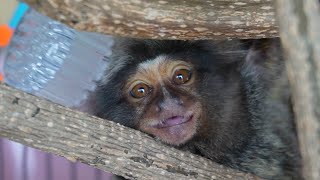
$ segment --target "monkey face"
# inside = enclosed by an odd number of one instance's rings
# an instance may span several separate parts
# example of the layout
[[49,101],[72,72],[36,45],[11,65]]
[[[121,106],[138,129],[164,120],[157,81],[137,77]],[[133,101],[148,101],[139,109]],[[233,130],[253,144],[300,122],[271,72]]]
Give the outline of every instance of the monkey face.
[[201,103],[198,100],[195,85],[197,75],[192,64],[184,61],[178,60],[173,61],[164,56],[158,56],[156,59],[143,62],[137,67],[137,71],[127,81],[123,91],[127,100],[135,109],[137,116],[137,129],[138,129],[152,135],[169,144],[175,145],[179,145],[184,143],[191,139],[196,133],[199,125],[202,113]]
[[220,149],[227,144],[234,144],[230,137],[234,128],[241,129],[239,125],[245,110],[243,106],[240,84],[240,75],[238,71],[238,59],[245,58],[237,53],[234,57],[230,50],[219,53],[220,46],[210,42],[162,41],[146,41],[136,40],[128,41],[119,41],[117,46],[113,48],[112,65],[107,71],[106,78],[100,82],[97,88],[90,98],[89,103],[92,110],[92,114],[147,133],[169,144],[182,147],[198,140],[209,141]]

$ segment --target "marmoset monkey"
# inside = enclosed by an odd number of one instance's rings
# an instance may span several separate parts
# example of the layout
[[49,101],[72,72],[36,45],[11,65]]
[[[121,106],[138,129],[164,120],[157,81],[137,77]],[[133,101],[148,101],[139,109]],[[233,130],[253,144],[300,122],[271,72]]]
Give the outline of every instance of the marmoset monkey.
[[300,179],[300,159],[294,127],[288,104],[279,102],[275,103],[270,94],[285,71],[279,39],[216,41],[195,41],[145,40],[118,38],[113,48],[112,64],[106,71],[106,75],[90,98],[90,106],[93,114],[102,118],[114,121],[129,127],[140,130],[167,144],[204,156],[216,162],[245,172],[249,172],[268,179]]

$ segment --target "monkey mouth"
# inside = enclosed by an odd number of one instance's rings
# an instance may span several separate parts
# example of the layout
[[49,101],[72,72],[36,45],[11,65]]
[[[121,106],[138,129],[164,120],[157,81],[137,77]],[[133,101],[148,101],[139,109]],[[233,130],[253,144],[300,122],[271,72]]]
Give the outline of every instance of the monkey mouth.
[[141,130],[158,138],[162,141],[169,144],[174,145],[178,145],[176,146],[183,144],[192,138],[196,133],[197,125],[199,117],[200,116],[196,113],[198,112],[190,111],[186,111],[188,112],[175,113],[169,114],[169,113],[164,115],[161,120],[158,120],[148,121],[148,124],[143,124],[141,125],[145,125],[140,127]]
[[180,125],[188,122],[192,120],[193,116],[193,114],[189,114],[191,115],[181,116],[173,116],[163,120],[158,123],[159,124],[154,125],[154,127],[159,129],[164,128]]

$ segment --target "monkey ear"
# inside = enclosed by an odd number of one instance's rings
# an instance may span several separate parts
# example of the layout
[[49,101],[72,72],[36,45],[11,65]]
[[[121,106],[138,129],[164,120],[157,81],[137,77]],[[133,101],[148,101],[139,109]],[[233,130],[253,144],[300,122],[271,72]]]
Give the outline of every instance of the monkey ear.
[[257,82],[265,83],[266,86],[271,83],[284,72],[285,68],[284,67],[284,61],[282,55],[282,50],[279,38],[274,38],[272,39],[246,40],[244,44],[248,47],[248,52],[245,58],[242,68],[242,73],[243,77],[248,78]]

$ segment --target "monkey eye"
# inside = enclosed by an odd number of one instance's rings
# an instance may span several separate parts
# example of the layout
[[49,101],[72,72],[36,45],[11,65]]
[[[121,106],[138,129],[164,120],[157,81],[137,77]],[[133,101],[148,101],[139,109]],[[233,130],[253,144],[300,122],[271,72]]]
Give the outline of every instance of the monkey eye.
[[181,85],[179,84],[183,84],[187,82],[191,79],[191,75],[192,75],[191,71],[190,71],[186,69],[179,69],[175,71],[173,76],[173,80],[176,84]]
[[135,85],[130,92],[131,96],[135,98],[141,98],[145,96],[149,93],[150,89],[149,86],[144,83],[140,83],[136,85]]

